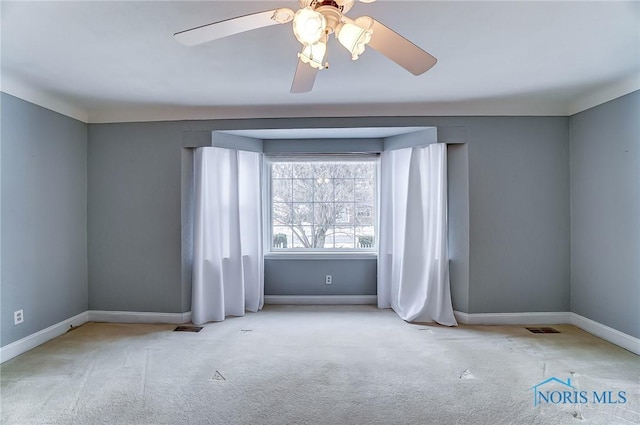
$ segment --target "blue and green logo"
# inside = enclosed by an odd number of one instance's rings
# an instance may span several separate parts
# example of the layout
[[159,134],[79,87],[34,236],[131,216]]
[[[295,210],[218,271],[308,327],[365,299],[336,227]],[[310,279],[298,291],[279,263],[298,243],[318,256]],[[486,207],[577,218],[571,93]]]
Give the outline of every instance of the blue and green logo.
[[615,391],[611,390],[597,391],[580,391],[572,382],[570,376],[564,381],[555,377],[551,377],[531,387],[534,397],[533,401],[534,407],[543,404],[552,404],[556,405],[563,404],[625,404],[627,401],[626,391]]

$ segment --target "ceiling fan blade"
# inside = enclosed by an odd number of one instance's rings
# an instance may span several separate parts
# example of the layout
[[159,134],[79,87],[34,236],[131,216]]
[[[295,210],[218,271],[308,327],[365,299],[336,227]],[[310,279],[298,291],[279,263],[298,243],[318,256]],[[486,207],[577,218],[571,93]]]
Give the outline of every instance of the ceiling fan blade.
[[437,59],[394,31],[374,19],[372,38],[368,45],[378,51],[410,72],[415,75],[419,75],[425,72],[431,68],[436,64]]
[[292,84],[290,92],[293,93],[301,93],[310,92],[312,89],[319,69],[314,68],[300,60],[299,59],[295,74]]
[[182,31],[174,34],[174,38],[183,45],[192,46],[240,33],[264,27],[288,22],[292,20],[294,13],[292,10],[283,8],[246,15],[217,22]]

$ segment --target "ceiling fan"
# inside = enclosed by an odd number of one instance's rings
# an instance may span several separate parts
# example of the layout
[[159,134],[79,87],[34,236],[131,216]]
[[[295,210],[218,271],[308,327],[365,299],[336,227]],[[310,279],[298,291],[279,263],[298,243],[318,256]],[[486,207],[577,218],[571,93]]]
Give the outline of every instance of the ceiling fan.
[[[292,93],[311,92],[318,71],[329,66],[325,61],[329,34],[335,34],[336,39],[351,53],[353,61],[359,58],[367,45],[381,53],[415,75],[424,73],[436,64],[437,59],[408,40],[367,15],[352,19],[343,14],[350,10],[356,0],[299,0],[300,9],[295,12],[287,7],[255,13],[213,23],[174,33],[175,40],[187,46],[192,46],[240,33],[268,26],[292,22],[294,36],[302,45],[302,50],[298,55],[298,63],[291,88]],[[370,3],[376,0],[359,0],[365,3]]]

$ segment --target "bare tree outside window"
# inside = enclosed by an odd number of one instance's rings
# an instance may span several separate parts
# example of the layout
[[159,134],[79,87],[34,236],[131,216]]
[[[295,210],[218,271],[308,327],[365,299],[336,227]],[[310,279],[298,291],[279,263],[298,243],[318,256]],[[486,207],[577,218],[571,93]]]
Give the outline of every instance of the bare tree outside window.
[[272,247],[278,249],[304,248],[311,249],[374,249],[375,234],[376,163],[371,161],[328,161],[286,162],[271,162],[271,187]]

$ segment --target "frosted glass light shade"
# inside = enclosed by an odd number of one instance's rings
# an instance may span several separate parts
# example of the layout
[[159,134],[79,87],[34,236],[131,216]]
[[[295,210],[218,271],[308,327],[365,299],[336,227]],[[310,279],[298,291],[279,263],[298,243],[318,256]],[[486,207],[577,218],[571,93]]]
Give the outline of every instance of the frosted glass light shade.
[[326,41],[320,41],[312,45],[305,45],[301,53],[298,53],[298,56],[302,62],[309,64],[312,67],[320,70],[324,68],[324,59],[326,52]]
[[344,22],[337,33],[337,37],[339,41],[352,55],[352,60],[358,60],[359,55],[363,53],[366,45],[371,39],[373,33],[372,28],[374,22],[372,18],[365,16],[357,18],[355,21],[348,20]]
[[325,35],[326,25],[326,18],[320,13],[313,10],[310,6],[297,10],[293,20],[293,28],[294,34],[298,41],[304,45],[311,45],[316,43]]

